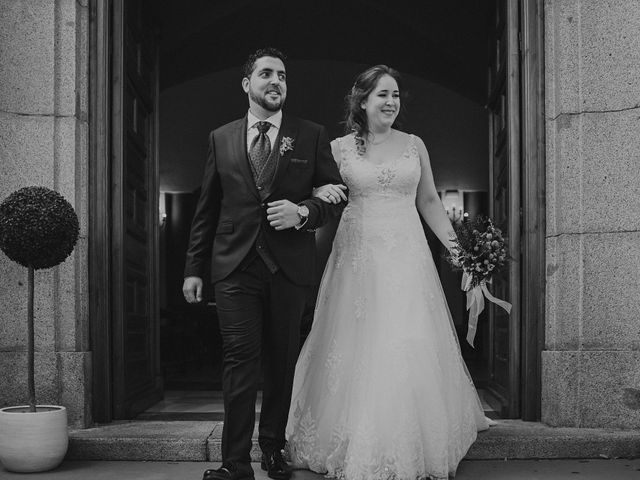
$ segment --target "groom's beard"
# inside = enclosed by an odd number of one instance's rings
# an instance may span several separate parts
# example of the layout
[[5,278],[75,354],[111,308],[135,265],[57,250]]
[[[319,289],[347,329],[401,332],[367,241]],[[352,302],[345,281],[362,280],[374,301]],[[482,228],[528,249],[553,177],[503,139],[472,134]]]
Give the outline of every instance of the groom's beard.
[[261,97],[256,94],[252,89],[249,89],[249,95],[251,100],[263,108],[268,111],[275,112],[279,111],[282,107],[286,98],[285,94],[279,88],[278,90],[280,94],[278,101],[271,101],[267,98],[263,96]]

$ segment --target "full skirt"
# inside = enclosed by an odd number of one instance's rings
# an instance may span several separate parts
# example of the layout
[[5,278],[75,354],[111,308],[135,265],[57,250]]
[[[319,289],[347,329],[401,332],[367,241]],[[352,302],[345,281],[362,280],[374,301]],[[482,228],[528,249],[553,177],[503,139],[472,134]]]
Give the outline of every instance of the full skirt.
[[476,438],[478,431],[488,427],[474,386],[464,365],[441,284],[416,210],[409,205],[403,215],[368,215],[350,204],[343,215],[319,290],[313,327],[297,363],[287,434],[289,452],[294,465],[348,480],[411,480],[454,476],[458,464]]

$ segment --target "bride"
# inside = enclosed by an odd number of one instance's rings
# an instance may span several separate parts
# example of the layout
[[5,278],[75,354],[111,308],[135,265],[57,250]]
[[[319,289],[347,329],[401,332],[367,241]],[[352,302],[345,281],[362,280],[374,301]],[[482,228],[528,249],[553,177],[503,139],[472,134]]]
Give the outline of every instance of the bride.
[[[298,359],[287,429],[288,444],[293,465],[347,480],[387,480],[448,479],[475,440],[478,432],[488,427],[477,393],[465,367],[443,292],[419,217],[420,214],[447,249],[452,249],[455,235],[436,190],[426,147],[420,138],[392,128],[400,110],[400,76],[395,70],[380,64],[359,74],[348,98],[347,128],[351,133],[332,142],[333,153],[349,191],[349,202],[343,213],[319,290],[313,327]],[[327,186],[315,194],[327,202],[340,202],[338,186]]]

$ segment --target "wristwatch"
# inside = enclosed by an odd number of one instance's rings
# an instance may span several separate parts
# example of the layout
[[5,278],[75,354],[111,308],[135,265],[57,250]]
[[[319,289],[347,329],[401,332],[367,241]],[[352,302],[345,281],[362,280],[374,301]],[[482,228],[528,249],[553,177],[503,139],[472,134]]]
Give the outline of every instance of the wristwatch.
[[297,213],[300,219],[300,222],[294,228],[299,229],[303,227],[306,223],[308,219],[309,214],[309,210],[307,206],[305,205],[299,205],[297,211]]

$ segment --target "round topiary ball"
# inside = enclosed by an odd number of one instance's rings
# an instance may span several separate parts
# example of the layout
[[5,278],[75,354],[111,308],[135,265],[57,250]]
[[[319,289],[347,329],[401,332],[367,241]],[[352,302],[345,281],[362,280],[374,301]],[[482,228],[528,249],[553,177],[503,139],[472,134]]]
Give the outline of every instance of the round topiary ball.
[[8,196],[0,205],[0,249],[12,260],[24,266],[36,269],[50,268],[64,261],[71,253],[77,241],[79,230],[78,218],[71,204],[60,194],[46,187],[33,186],[20,189]]

